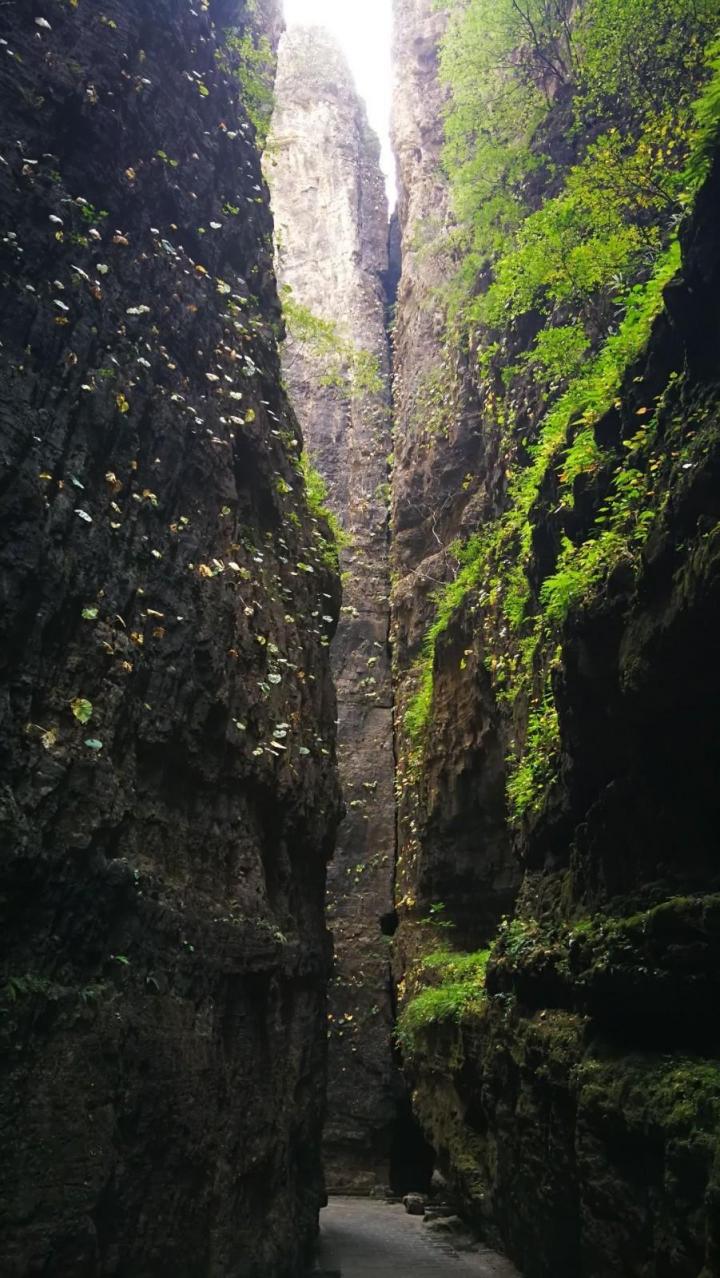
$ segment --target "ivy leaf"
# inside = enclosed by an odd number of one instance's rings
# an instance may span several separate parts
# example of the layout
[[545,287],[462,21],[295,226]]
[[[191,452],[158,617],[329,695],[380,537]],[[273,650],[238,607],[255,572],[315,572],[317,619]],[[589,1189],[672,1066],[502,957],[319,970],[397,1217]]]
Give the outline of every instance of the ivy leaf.
[[96,620],[98,616],[98,608],[94,606],[83,608],[82,613],[83,619],[90,621]]
[[75,718],[82,724],[88,723],[92,716],[93,712],[93,706],[91,702],[84,698],[76,698],[71,703],[72,712]]

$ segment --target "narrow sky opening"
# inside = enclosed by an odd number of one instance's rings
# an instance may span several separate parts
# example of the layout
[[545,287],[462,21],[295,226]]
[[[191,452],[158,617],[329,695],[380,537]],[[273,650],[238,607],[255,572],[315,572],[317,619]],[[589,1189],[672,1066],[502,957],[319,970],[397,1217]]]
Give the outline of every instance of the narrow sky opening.
[[391,48],[392,28],[392,0],[283,0],[287,24],[311,24],[323,26],[333,33],[347,56],[359,92],[366,102],[370,124],[379,137],[382,151],[381,159],[391,210],[395,205],[396,194],[395,166],[390,143],[390,119],[392,92]]

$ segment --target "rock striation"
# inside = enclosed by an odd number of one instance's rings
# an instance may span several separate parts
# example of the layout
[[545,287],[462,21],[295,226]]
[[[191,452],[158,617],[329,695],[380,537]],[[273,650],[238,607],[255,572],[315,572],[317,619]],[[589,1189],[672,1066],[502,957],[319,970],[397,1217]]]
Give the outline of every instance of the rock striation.
[[2,974],[0,978],[0,1265],[3,1275],[282,1278],[302,1272],[323,1192],[319,1155],[326,1049],[325,987],[330,955],[323,913],[325,873],[340,808],[335,766],[335,702],[326,647],[338,620],[339,588],[327,527],[309,512],[298,460],[301,435],[284,393],[274,332],[280,317],[273,274],[272,225],[254,135],[239,99],[244,70],[223,32],[254,39],[246,4],[132,1],[28,6],[18,0],[2,7],[0,190],[0,918]]
[[388,650],[388,455],[392,448],[389,406],[389,365],[383,280],[388,268],[387,204],[379,162],[379,147],[345,61],[330,37],[319,28],[290,28],[280,43],[274,119],[266,163],[275,220],[277,277],[286,294],[289,335],[283,349],[283,368],[312,460],[327,485],[329,505],[342,526],[343,608],[331,659],[338,693],[338,752],[347,812],[329,874],[329,917],[335,940],[335,969],[330,991],[328,1119],[324,1154],[330,1186],[364,1190],[387,1178],[397,1084],[391,1046],[392,1011],[387,931],[392,927],[395,844],[393,773],[392,699]]

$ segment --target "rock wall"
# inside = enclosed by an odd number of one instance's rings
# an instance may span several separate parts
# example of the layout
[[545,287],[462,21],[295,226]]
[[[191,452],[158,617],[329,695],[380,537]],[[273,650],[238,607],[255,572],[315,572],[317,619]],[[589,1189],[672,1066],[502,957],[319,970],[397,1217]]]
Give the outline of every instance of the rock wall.
[[[718,873],[712,833],[717,821],[715,720],[720,689],[711,652],[720,604],[718,565],[718,277],[720,246],[714,214],[720,189],[717,162],[682,238],[683,264],[641,359],[628,371],[615,404],[595,425],[595,438],[620,457],[652,404],[658,411],[659,450],[650,459],[661,507],[639,564],[621,563],[595,601],[572,613],[563,628],[553,673],[562,755],[553,797],[532,818],[513,828],[506,802],[507,757],[527,709],[522,696],[497,698],[490,675],[499,654],[487,643],[490,583],[481,580],[453,612],[435,647],[432,715],[423,744],[411,741],[402,718],[415,682],[413,666],[432,612],[427,595],[454,572],[449,541],[481,527],[502,501],[505,460],[470,367],[448,359],[439,279],[444,256],[432,250],[432,210],[448,225],[440,176],[436,52],[443,21],[430,3],[396,0],[398,88],[395,131],[400,166],[403,255],[396,334],[396,462],[393,480],[393,556],[400,575],[391,602],[397,672],[400,845],[397,968],[401,1006],[406,1004],[416,955],[443,948],[483,951],[495,937],[484,986],[464,1011],[440,1011],[406,1041],[405,1063],[415,1107],[460,1205],[489,1241],[508,1250],[528,1278],[709,1277],[719,1270],[720,1044],[710,1009],[717,1002]],[[564,524],[556,491],[547,484],[532,511],[531,580],[542,581],[563,534],[577,538],[602,514],[608,471],[576,487],[572,513]],[[431,394],[421,380],[432,363],[446,370]]]
[[280,316],[272,270],[272,226],[255,143],[221,31],[232,22],[244,33],[248,7],[214,0],[194,7],[178,0],[110,0],[102,7],[53,1],[30,8],[16,0],[1,7],[0,271],[0,594],[0,1037],[0,1268],[4,1275],[278,1278],[301,1272],[323,1191],[318,1149],[324,1097],[328,941],[323,915],[325,872],[339,811],[335,764],[335,701],[326,649],[339,609],[339,587],[325,525],[309,513],[298,461],[301,434],[283,391],[274,332]]
[[323,30],[297,28],[287,32],[280,43],[275,112],[266,166],[275,218],[278,278],[290,292],[289,337],[283,350],[283,371],[314,462],[327,484],[329,502],[347,538],[341,557],[344,584],[341,620],[331,655],[338,696],[338,755],[347,811],[329,874],[329,917],[335,940],[335,968],[330,994],[329,1112],[325,1138],[325,1160],[330,1187],[363,1190],[387,1179],[397,1085],[391,1047],[392,1012],[387,931],[392,925],[395,842],[393,783],[392,699],[388,650],[388,455],[392,448],[389,407],[389,368],[383,278],[388,268],[387,205],[379,163],[379,148],[343,57]]
[[447,343],[444,288],[457,266],[447,242],[453,224],[449,194],[442,167],[444,92],[438,78],[438,47],[448,16],[431,0],[394,0],[394,54],[395,74],[393,135],[399,174],[399,216],[402,268],[398,294],[394,340],[394,469],[392,487],[392,561],[394,577],[391,615],[398,737],[398,914],[411,925],[398,939],[398,951],[412,950],[415,923],[438,915],[433,906],[449,908],[468,945],[482,940],[511,905],[518,878],[504,822],[502,755],[485,710],[483,686],[474,687],[466,702],[452,701],[450,734],[432,745],[432,758],[420,777],[404,724],[405,709],[417,686],[415,666],[434,610],[433,594],[458,568],[449,547],[481,518],[487,489],[467,480],[487,471],[489,488],[495,464],[465,357]]
[[[610,596],[569,627],[565,639],[559,704],[565,754],[562,801],[525,837],[522,886],[516,915],[502,930],[488,969],[486,1004],[476,1016],[430,1028],[408,1060],[415,1106],[465,1209],[489,1239],[507,1249],[528,1277],[666,1274],[711,1277],[720,1263],[717,1208],[720,1191],[720,1055],[717,1027],[708,1010],[718,1000],[719,882],[711,832],[717,819],[717,752],[712,727],[720,692],[710,652],[720,604],[717,531],[720,455],[715,357],[720,331],[717,298],[720,251],[713,211],[720,187],[720,171],[715,169],[684,242],[684,279],[671,292],[645,359],[631,370],[624,389],[622,427],[629,432],[638,402],[682,377],[683,393],[663,421],[669,452],[697,434],[694,462],[679,462],[666,512],[637,583],[619,573]],[[451,707],[467,701],[482,656],[480,639],[465,612],[438,657],[443,690],[437,731],[452,736]],[[469,643],[473,652],[458,674],[458,643]]]

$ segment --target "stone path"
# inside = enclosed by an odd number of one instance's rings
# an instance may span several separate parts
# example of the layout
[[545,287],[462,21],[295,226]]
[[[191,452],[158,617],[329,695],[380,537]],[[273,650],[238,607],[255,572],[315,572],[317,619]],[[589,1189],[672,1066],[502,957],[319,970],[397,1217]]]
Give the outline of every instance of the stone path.
[[480,1252],[458,1253],[446,1236],[440,1236],[423,1223],[421,1218],[409,1216],[401,1205],[363,1199],[332,1198],[328,1207],[321,1214],[321,1244],[318,1266],[319,1272],[336,1271],[346,1278],[474,1278],[520,1278],[516,1269],[503,1257],[484,1249]]

